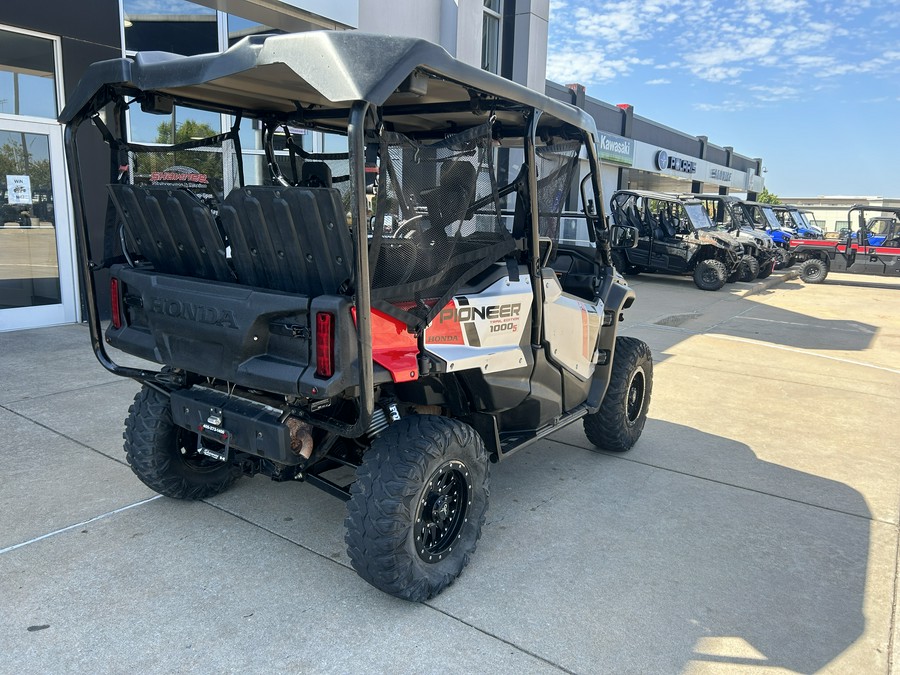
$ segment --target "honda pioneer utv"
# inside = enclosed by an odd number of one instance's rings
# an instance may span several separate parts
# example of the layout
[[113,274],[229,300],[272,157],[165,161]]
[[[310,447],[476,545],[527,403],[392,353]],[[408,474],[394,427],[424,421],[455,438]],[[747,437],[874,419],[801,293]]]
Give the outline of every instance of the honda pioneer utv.
[[617,268],[624,274],[633,275],[645,271],[692,276],[696,286],[703,290],[715,291],[723,287],[726,282],[752,278],[751,271],[743,261],[744,249],[740,242],[729,234],[716,230],[711,222],[703,204],[697,200],[682,199],[674,195],[645,191],[621,190],[614,193],[610,202],[612,218],[619,227],[632,227],[640,233],[637,245],[629,248],[617,248],[614,253]]
[[[432,597],[457,578],[475,549],[488,505],[488,461],[496,462],[578,419],[597,450],[621,452],[633,447],[644,427],[652,386],[651,350],[638,339],[616,336],[617,324],[636,296],[611,264],[611,245],[633,245],[634,231],[607,227],[602,205],[594,121],[580,110],[453,59],[443,49],[422,40],[328,31],[291,35],[247,37],[224,53],[186,57],[151,52],[98,63],[89,68],[62,114],[76,215],[78,250],[94,351],[104,368],[142,383],[125,423],[125,452],[133,472],[149,487],[173,498],[204,499],[226,490],[238,477],[262,474],[278,481],[306,481],[348,502],[346,540],[351,564],[364,579],[385,592],[418,602]],[[88,236],[89,214],[103,210],[90,201],[79,171],[79,145],[98,132],[110,147],[111,176],[103,257]],[[161,115],[159,129],[170,144],[137,144],[124,134],[130,116]],[[208,138],[179,138],[170,133],[198,111],[211,126]],[[559,236],[561,217],[582,220],[591,240],[572,244]],[[160,365],[161,370],[126,367],[113,361],[103,343]],[[106,277],[111,303],[111,323],[102,335],[97,285]],[[315,154],[323,142],[344,150]]]

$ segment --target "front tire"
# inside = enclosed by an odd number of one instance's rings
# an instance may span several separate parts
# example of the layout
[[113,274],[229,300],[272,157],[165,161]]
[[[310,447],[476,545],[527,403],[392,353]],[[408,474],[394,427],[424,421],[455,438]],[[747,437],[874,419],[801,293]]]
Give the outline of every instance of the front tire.
[[619,336],[616,340],[616,347],[609,386],[600,408],[596,413],[586,415],[584,419],[584,429],[586,437],[599,451],[624,452],[630,449],[640,437],[646,421],[652,390],[653,363],[651,351],[647,344],[633,337]]
[[742,260],[740,272],[739,280],[743,282],[750,282],[756,279],[759,273],[759,263],[754,257],[747,256]]
[[617,250],[612,253],[613,264],[620,273],[625,276],[635,276],[646,270],[643,267],[629,263],[625,253]]
[[790,253],[785,248],[777,248],[776,251],[777,256],[776,261],[775,269],[788,269],[793,263]]
[[816,258],[811,258],[803,263],[800,268],[799,275],[802,281],[809,284],[815,284],[822,283],[828,275],[828,266],[823,260]]
[[721,289],[726,282],[727,273],[725,265],[721,262],[715,259],[703,259],[697,263],[693,273],[693,277],[695,285],[702,290],[713,291]]
[[764,265],[758,265],[760,269],[757,275],[757,279],[764,279],[770,276],[774,270],[776,261],[774,260],[767,261]]
[[437,595],[457,578],[475,550],[488,507],[489,485],[488,459],[481,437],[468,425],[456,420],[428,415],[412,415],[396,422],[377,438],[364,456],[351,489],[345,537],[352,566],[362,578],[380,590],[406,600],[421,602]]
[[124,445],[127,461],[135,475],[146,485],[158,493],[177,499],[198,500],[214,496],[222,492],[232,485],[238,474],[231,464],[203,456],[197,452],[197,435],[172,423],[169,398],[158,390],[144,386],[135,398],[125,422]]

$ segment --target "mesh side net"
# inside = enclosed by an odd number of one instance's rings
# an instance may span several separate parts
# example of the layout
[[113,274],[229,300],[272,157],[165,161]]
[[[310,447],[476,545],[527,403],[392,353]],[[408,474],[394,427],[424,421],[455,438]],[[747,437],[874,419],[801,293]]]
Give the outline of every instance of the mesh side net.
[[552,145],[536,147],[537,190],[539,214],[539,235],[551,239],[555,246],[560,238],[560,217],[572,189],[572,182],[577,170],[581,141],[569,141]]
[[[311,187],[333,187],[339,191],[345,212],[349,211],[351,186],[350,177],[349,152],[315,153],[305,150],[296,141],[289,127],[281,126],[281,134],[275,134],[273,147],[277,150],[287,150],[289,155],[275,155],[275,162],[280,173],[291,185]],[[271,134],[275,132],[275,127],[267,128],[267,133]]]
[[383,132],[380,138],[380,169],[369,251],[373,306],[405,322],[413,330],[419,330],[432,320],[458,289],[475,276],[514,250],[515,242],[501,220],[493,162],[490,124],[486,124],[426,145],[399,133]]

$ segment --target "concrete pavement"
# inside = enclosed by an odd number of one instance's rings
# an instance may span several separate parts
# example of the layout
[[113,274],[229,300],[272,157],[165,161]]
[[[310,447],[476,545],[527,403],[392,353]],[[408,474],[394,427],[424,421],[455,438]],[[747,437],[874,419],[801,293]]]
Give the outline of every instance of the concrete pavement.
[[155,496],[132,475],[121,450],[122,421],[138,385],[109,376],[91,356],[86,327],[73,326],[0,334],[0,424],[8,440],[0,478],[0,594],[5,610],[0,617],[0,672],[268,672],[701,673],[794,672],[891,673],[895,650],[900,480],[894,411],[900,402],[900,282],[832,274],[821,286],[807,286],[776,273],[779,284],[768,288],[736,283],[717,293],[699,292],[688,279],[640,275],[633,280],[639,299],[626,316],[622,332],[645,339],[654,350],[655,379],[650,418],[639,445],[621,457],[593,452],[576,424],[492,467],[491,505],[477,553],[458,581],[432,602],[415,606],[380,593],[354,575],[343,548],[344,504],[309,486],[249,479],[205,503],[183,503]]

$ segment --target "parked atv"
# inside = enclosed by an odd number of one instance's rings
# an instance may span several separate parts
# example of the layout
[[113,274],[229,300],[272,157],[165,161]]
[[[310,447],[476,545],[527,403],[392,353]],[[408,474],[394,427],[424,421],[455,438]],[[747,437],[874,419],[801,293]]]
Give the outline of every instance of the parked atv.
[[[854,205],[848,212],[847,222],[851,225],[840,241],[826,240],[795,240],[791,242],[793,255],[804,262],[800,266],[800,277],[804,282],[813,284],[823,282],[831,271],[867,275],[900,277],[900,207]],[[878,238],[870,238],[869,223],[883,223],[882,218],[889,218],[892,224]]]
[[701,201],[680,198],[674,195],[644,191],[622,190],[615,192],[610,203],[612,217],[617,225],[632,227],[640,234],[635,248],[619,248],[613,253],[617,268],[625,274],[632,275],[647,271],[684,275],[692,275],[695,285],[702,290],[716,291],[728,281],[755,277],[756,272],[746,264],[742,264],[743,246],[733,237],[714,228]]
[[768,233],[777,247],[776,252],[779,258],[774,269],[785,269],[791,267],[794,263],[790,250],[790,242],[794,236],[791,232],[783,228],[774,212],[771,204],[751,201],[741,201],[742,206],[749,220],[753,223],[755,228],[762,229]]
[[[686,200],[697,199],[703,203],[708,215],[717,228],[729,233],[744,246],[744,260],[751,272],[756,269],[755,278],[763,279],[769,277],[779,259],[778,250],[769,234],[764,230],[756,228],[743,209],[739,199],[729,195],[707,194],[684,194],[680,196]],[[745,282],[753,279],[740,279]]]
[[[617,336],[617,324],[636,296],[612,265],[612,245],[633,245],[633,230],[607,227],[603,208],[582,210],[578,203],[602,205],[595,125],[584,112],[452,58],[441,48],[422,40],[324,31],[246,38],[224,53],[187,57],[150,53],[93,64],[63,110],[89,323],[96,356],[108,370],[143,383],[126,420],[125,453],[133,472],[150,488],[176,499],[205,499],[224,491],[241,476],[264,475],[278,481],[306,481],[348,502],[346,542],[351,563],[362,578],[387,593],[418,602],[434,596],[456,579],[475,550],[488,506],[489,465],[577,420],[598,451],[623,452],[634,446],[644,428],[652,387],[652,353],[640,339]],[[132,144],[125,135],[128,108],[189,118],[194,109],[216,111],[232,122],[221,134],[169,146]],[[109,220],[103,247],[88,239],[88,213],[103,213],[78,172],[79,145],[97,137],[93,125],[110,146]],[[312,155],[301,142],[314,131],[344,142],[347,151]],[[98,306],[98,272],[110,276],[111,324],[102,336]],[[159,371],[125,367],[112,361],[103,343],[163,366]],[[260,131],[265,156],[240,153],[241,127]],[[581,221],[590,241],[571,243],[559,236],[561,218]],[[512,153],[524,157],[523,169],[509,182],[496,159]],[[370,170],[376,175],[372,213],[365,211]],[[349,466],[356,480],[341,480]]]

